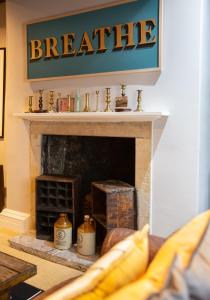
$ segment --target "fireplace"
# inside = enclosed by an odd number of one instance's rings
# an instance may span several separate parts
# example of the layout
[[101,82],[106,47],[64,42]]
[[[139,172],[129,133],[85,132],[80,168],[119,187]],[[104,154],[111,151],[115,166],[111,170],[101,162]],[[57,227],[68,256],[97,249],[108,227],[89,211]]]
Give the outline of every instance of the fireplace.
[[[151,116],[147,117],[143,116],[143,121],[138,121],[137,117],[132,115],[132,120],[118,121],[120,115],[117,115],[117,121],[105,121],[98,116],[95,118],[91,117],[89,123],[87,120],[79,122],[80,117],[75,115],[76,120],[66,121],[67,116],[62,117],[56,115],[57,119],[49,114],[46,117],[49,121],[45,120],[45,115],[36,117],[33,113],[30,125],[30,146],[31,152],[30,159],[31,181],[31,211],[32,227],[35,228],[35,178],[44,173],[54,175],[59,175],[60,170],[54,161],[51,165],[47,164],[48,156],[44,157],[41,153],[42,147],[47,147],[46,140],[51,143],[53,139],[49,136],[59,139],[59,136],[66,136],[65,143],[71,139],[83,140],[83,138],[105,141],[111,141],[115,140],[121,143],[128,143],[124,148],[129,147],[131,153],[135,153],[130,159],[128,153],[125,154],[129,162],[129,174],[127,178],[123,177],[117,177],[122,180],[129,183],[135,187],[136,191],[137,207],[136,211],[138,228],[142,228],[143,225],[150,222],[150,198],[151,182],[150,175],[151,169],[150,165],[151,161],[151,138],[152,127]],[[89,191],[88,183],[83,182],[83,196]],[[107,177],[102,177],[108,179],[116,179],[117,175],[109,173]],[[69,166],[63,169],[65,175],[69,175]],[[86,114],[81,114],[83,118],[88,118]],[[95,180],[95,178],[89,178],[88,181]],[[115,158],[108,158],[113,161]],[[130,168],[131,164],[135,167]],[[31,118],[28,114],[26,117]],[[109,118],[108,114],[104,114]],[[145,118],[150,120],[145,121]],[[108,169],[106,173],[110,172]],[[123,171],[124,174],[128,172]],[[123,119],[122,115],[120,118]]]
[[[123,137],[110,137],[50,135],[42,135],[41,146],[41,162],[42,176],[37,177],[36,202],[36,221],[37,237],[43,239],[53,239],[53,229],[51,219],[55,221],[58,216],[59,212],[67,212],[73,225],[73,241],[76,242],[76,227],[82,223],[84,214],[89,214],[93,216],[97,224],[96,229],[96,237],[100,244],[105,236],[111,228],[118,227],[128,227],[132,229],[136,229],[136,201],[134,189],[135,181],[135,139]],[[104,184],[97,187],[103,186],[99,196],[95,195],[101,189],[96,187],[99,182]],[[60,188],[61,183],[66,186],[66,190]],[[61,205],[61,200],[65,201],[62,209]],[[106,185],[109,192],[106,194]],[[100,214],[97,212],[100,207]],[[67,190],[70,194],[68,198]],[[113,216],[115,218],[110,223]],[[64,195],[60,194],[64,191]]]

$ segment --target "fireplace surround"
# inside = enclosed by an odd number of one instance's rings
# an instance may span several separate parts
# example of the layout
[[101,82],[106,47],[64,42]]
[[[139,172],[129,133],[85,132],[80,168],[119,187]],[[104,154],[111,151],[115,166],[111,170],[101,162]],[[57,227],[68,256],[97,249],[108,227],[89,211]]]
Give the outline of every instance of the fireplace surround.
[[35,191],[34,186],[35,178],[42,173],[41,166],[41,143],[43,134],[63,135],[90,136],[100,136],[123,137],[135,137],[135,185],[137,193],[137,204],[138,210],[137,214],[138,222],[138,227],[140,228],[150,220],[150,177],[151,145],[151,123],[82,123],[52,123],[48,124],[40,122],[31,122],[31,179],[32,192],[31,211],[32,221],[34,226],[35,206],[34,208]]
[[135,185],[137,201],[137,224],[138,228],[142,228],[147,223],[151,223],[151,216],[150,212],[151,206],[151,171],[152,149],[152,125],[155,120],[163,118],[165,119],[167,115],[162,113],[62,113],[64,114],[52,113],[44,114],[16,113],[15,116],[24,120],[29,127],[30,141],[30,158],[31,202],[30,208],[31,224],[32,228],[35,228],[35,178],[42,174],[41,161],[41,155],[42,135],[49,135],[81,136],[102,137],[114,137],[135,138]]

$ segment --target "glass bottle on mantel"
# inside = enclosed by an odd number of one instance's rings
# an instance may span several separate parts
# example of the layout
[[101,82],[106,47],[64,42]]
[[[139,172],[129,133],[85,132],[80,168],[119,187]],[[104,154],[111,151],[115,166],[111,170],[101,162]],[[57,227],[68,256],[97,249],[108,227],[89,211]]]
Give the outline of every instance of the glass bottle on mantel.
[[81,101],[80,90],[77,90],[75,100],[75,110],[76,112],[80,112],[81,110]]
[[55,248],[62,250],[65,250],[70,248],[72,243],[72,225],[68,218],[67,214],[65,213],[60,213],[58,220],[55,222],[54,227],[54,244]]
[[79,227],[77,231],[77,250],[79,254],[83,255],[90,256],[95,254],[96,242],[96,232],[95,223],[94,219],[89,216],[90,215],[85,215],[84,218],[84,223],[81,225]]

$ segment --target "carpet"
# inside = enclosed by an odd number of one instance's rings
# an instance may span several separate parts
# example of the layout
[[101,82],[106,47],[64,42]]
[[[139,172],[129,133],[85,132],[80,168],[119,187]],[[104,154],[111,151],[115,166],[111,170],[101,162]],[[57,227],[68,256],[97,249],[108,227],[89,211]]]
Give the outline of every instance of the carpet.
[[30,300],[37,296],[41,293],[43,292],[43,291],[35,287],[24,282],[22,283],[21,283],[12,288],[11,287],[10,294],[10,300]]

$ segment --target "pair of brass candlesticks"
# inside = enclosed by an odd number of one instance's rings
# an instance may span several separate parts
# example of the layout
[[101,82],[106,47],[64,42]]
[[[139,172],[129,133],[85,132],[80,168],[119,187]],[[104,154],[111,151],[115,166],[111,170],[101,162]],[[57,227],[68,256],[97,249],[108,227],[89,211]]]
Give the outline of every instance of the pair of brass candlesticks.
[[[111,102],[110,92],[110,88],[106,88],[106,96],[105,101],[106,105],[104,111],[105,112],[110,112],[112,111],[110,106]],[[90,95],[91,94],[87,93],[85,95],[85,105],[83,111],[84,112],[89,112],[91,111],[90,107],[90,103],[89,98],[90,100]],[[99,90],[96,90],[96,105],[95,112],[99,112],[99,94],[100,94]]]
[[[43,94],[44,90],[42,89],[40,89],[39,92],[39,109],[37,110],[33,110],[33,96],[29,96],[29,104],[28,102],[29,107],[28,112],[31,113],[44,113],[49,111],[44,109],[43,108]],[[49,112],[54,112],[54,107],[53,109],[54,101],[54,91],[50,91],[50,102],[49,100],[50,107]]]

